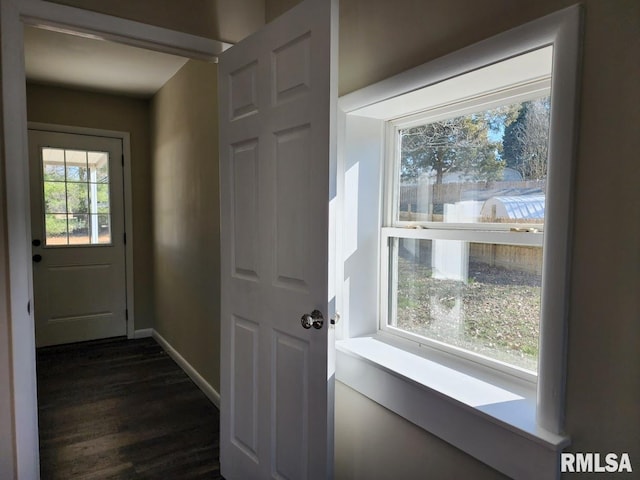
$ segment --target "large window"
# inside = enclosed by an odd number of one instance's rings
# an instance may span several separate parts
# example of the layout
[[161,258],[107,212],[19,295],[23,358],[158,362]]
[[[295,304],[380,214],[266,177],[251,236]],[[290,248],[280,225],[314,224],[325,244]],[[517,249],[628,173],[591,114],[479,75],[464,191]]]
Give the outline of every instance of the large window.
[[[382,229],[383,303],[381,329],[395,334],[530,377],[536,374],[538,355],[550,108],[551,46],[486,68],[484,92],[465,97],[467,81],[463,78],[443,82],[442,88],[451,83],[450,98],[446,103],[388,122],[385,202],[386,210]],[[492,71],[507,70],[515,64],[532,64],[539,77],[496,87],[491,84]],[[482,71],[466,75],[478,78]]]
[[338,263],[336,304],[342,318],[336,324],[336,379],[512,478],[554,478],[558,471],[558,453],[568,442],[563,434],[564,374],[569,283],[571,212],[580,9],[574,6],[421,65],[341,98],[339,105],[344,128],[338,156],[337,249],[343,260]]

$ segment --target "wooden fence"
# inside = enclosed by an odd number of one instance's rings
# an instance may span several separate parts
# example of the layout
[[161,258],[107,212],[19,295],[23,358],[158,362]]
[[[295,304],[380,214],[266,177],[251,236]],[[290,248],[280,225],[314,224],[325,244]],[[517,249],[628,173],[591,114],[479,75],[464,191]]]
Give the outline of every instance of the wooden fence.
[[425,213],[419,211],[417,207],[423,195],[431,205],[439,205],[447,203],[454,203],[473,198],[465,198],[467,192],[479,192],[483,200],[498,195],[518,195],[522,192],[539,190],[544,193],[546,181],[542,180],[512,181],[482,182],[452,183],[437,184],[420,183],[400,185],[400,201],[401,211]]
[[470,257],[477,261],[493,266],[501,267],[506,269],[542,275],[542,248],[536,247],[472,243],[469,250]]

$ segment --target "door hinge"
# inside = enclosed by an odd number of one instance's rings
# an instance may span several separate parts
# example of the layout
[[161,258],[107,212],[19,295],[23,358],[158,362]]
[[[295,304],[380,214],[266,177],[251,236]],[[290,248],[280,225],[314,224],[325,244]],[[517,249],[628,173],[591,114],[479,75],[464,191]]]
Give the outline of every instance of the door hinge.
[[124,166],[124,154],[122,154],[121,157],[122,166]]
[[124,232],[123,235],[123,241],[126,246],[127,241],[126,232]]
[[128,309],[125,309],[125,319],[128,320]]

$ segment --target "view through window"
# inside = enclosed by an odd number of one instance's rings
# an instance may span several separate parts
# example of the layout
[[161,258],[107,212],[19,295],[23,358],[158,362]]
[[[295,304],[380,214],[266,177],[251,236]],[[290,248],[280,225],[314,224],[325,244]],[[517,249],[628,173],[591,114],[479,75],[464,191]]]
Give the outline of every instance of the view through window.
[[111,226],[109,176],[109,155],[105,152],[83,151],[44,147],[41,151],[42,162],[45,222],[45,241],[47,246],[111,244]]
[[382,231],[389,248],[387,284],[389,295],[386,329],[418,340],[422,338],[477,354],[532,372],[537,371],[542,271],[542,238],[544,230],[550,102],[548,89],[543,95],[537,92],[524,100],[513,103],[505,92],[505,103],[485,109],[429,121],[428,112],[422,119],[394,122],[393,139],[395,145],[394,184],[387,194],[392,194],[390,222]]

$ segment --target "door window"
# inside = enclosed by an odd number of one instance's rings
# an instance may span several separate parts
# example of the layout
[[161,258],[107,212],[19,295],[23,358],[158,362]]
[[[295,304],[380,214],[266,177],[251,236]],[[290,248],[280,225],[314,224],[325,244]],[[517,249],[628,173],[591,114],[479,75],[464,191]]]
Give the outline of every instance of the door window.
[[109,169],[109,154],[105,152],[44,147],[41,150],[44,211],[45,239],[45,246],[86,245],[111,244],[111,219]]

